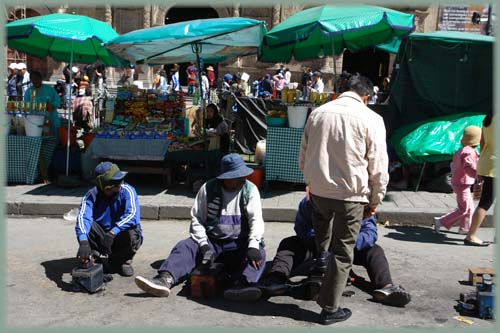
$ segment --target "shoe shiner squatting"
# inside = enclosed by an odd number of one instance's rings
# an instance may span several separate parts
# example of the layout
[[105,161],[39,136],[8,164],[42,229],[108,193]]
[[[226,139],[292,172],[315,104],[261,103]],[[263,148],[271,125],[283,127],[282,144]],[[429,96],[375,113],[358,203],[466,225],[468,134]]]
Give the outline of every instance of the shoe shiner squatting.
[[150,280],[140,276],[136,276],[135,281],[138,287],[149,294],[160,297],[169,297],[172,287],[186,280],[195,267],[202,265],[209,266],[214,262],[223,264],[224,271],[229,274],[229,286],[224,292],[224,297],[228,299],[241,300],[258,300],[261,295],[260,289],[254,286],[261,276],[265,266],[265,253],[263,244],[264,222],[262,216],[262,211],[260,193],[254,184],[245,179],[254,171],[247,167],[242,158],[237,154],[229,154],[222,158],[220,166],[220,174],[215,178],[203,184],[197,194],[191,213],[190,237],[177,243],[171,251],[158,270],[158,275]]
[[[309,275],[315,275],[325,271],[328,258],[318,257],[316,264],[312,263],[317,256],[317,249],[314,238],[314,231],[312,223],[312,205],[307,195],[301,201],[296,215],[294,228],[296,235],[284,239],[280,242],[269,273],[258,283],[264,296],[274,296],[286,294],[290,289],[288,278],[300,272],[304,267],[310,270]],[[364,216],[354,250],[354,264],[365,267],[369,275],[372,288],[372,294],[375,300],[387,305],[403,307],[410,302],[411,298],[409,293],[403,288],[394,284],[392,280],[388,262],[382,247],[377,244],[377,230],[376,219],[367,211]],[[306,281],[315,282],[310,276]],[[316,280],[319,285],[322,280]],[[315,291],[320,291],[318,285]]]
[[76,222],[75,230],[79,246],[77,254],[80,265],[84,266],[87,262],[98,258],[102,255],[108,255],[108,262],[112,272],[116,272],[124,276],[132,276],[134,273],[132,265],[132,259],[142,244],[143,240],[140,218],[140,208],[137,193],[131,185],[123,182],[127,172],[121,171],[116,164],[109,162],[102,162],[95,167],[95,179],[96,185],[87,192],[82,200]]

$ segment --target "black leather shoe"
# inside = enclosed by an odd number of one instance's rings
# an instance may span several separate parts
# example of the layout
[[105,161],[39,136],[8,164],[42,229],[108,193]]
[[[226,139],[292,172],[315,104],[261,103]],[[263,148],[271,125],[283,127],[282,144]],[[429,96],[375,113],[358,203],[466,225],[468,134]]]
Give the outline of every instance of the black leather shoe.
[[351,310],[347,308],[340,308],[340,307],[334,312],[329,312],[323,309],[321,313],[320,312],[319,323],[323,325],[328,325],[347,320],[352,314]]

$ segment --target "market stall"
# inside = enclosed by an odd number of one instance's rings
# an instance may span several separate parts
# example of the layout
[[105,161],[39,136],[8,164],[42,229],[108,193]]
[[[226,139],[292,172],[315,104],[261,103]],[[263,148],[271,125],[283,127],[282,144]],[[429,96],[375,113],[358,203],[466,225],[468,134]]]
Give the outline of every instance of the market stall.
[[95,129],[95,136],[87,150],[93,159],[106,159],[118,161],[124,170],[140,173],[152,173],[162,174],[168,177],[167,184],[170,186],[172,169],[176,162],[193,162],[218,161],[220,153],[216,144],[212,145],[211,149],[203,150],[204,142],[202,138],[189,136],[189,122],[186,116],[186,108],[183,92],[166,93],[151,89],[140,89],[134,86],[119,88],[115,101],[107,104],[112,106],[113,110],[106,110],[107,115],[103,125]]
[[[133,31],[118,37],[106,44],[108,49],[131,62],[153,65],[163,65],[190,61],[195,62],[198,69],[198,86],[202,86],[201,70],[204,66],[204,62],[219,62],[246,55],[255,54],[266,31],[265,22],[241,17],[231,18],[203,19],[176,23],[163,26]],[[208,136],[207,129],[203,126],[202,137],[196,142],[186,144],[193,150],[190,154],[178,152],[183,150],[183,142],[174,143],[170,145],[176,153],[167,152],[166,160],[173,162],[181,160],[202,164],[205,169],[204,178],[208,178],[215,175],[214,171],[218,166],[218,161],[213,156],[218,153],[211,153],[212,140]],[[202,119],[206,119],[205,100],[201,99],[201,111]]]
[[[284,88],[280,99],[269,99],[245,97],[233,97],[232,103],[236,105],[238,111],[234,114],[235,144],[236,149],[245,154],[255,154],[256,165],[251,167],[264,169],[266,181],[281,181],[295,183],[304,183],[303,175],[298,168],[298,159],[302,135],[308,114],[315,108],[320,105],[336,98],[336,94],[332,92],[318,93],[312,93],[309,101],[303,102],[300,90]],[[257,157],[259,143],[265,150],[265,160]]]
[[8,101],[6,109],[7,113],[6,117],[8,122],[7,131],[7,183],[15,183],[34,184],[41,177],[44,182],[48,182],[48,168],[51,162],[52,156],[57,143],[56,138],[49,135],[49,126],[45,121],[46,107],[46,103],[34,103],[15,101]]
[[[30,17],[9,22],[5,25],[8,47],[40,58],[48,56],[57,61],[69,62],[70,69],[74,62],[81,63],[94,63],[98,61],[107,66],[122,67],[128,63],[107,50],[102,44],[118,36],[111,26],[105,22],[81,15],[58,13],[53,14]],[[73,106],[70,102],[67,112],[67,121],[66,162],[65,174],[59,174],[58,183],[62,186],[75,186],[79,184],[79,179],[69,176],[71,136],[71,121],[73,114]],[[72,82],[72,71],[70,71],[69,81]]]

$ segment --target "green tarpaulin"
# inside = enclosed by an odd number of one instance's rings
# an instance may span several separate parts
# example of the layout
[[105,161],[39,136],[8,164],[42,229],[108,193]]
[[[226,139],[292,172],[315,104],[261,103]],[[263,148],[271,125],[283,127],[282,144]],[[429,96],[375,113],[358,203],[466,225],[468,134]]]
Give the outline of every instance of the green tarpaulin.
[[405,164],[433,162],[439,162],[451,160],[453,155],[461,146],[460,141],[465,127],[472,125],[482,127],[482,122],[484,118],[484,114],[461,113],[453,115],[434,118],[429,120],[404,126],[396,130],[392,136],[391,140],[391,144],[401,161]]
[[399,119],[398,127],[415,122],[446,115],[451,115],[466,112],[487,113],[493,106],[492,102],[493,86],[493,53],[494,37],[458,32],[442,32],[414,33],[402,42],[396,61],[396,67],[392,77],[390,104]]

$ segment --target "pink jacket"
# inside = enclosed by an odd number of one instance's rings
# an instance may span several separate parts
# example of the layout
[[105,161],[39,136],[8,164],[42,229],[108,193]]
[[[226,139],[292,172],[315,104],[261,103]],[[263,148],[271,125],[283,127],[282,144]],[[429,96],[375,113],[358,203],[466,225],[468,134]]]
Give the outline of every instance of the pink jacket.
[[478,157],[478,153],[473,147],[469,146],[464,146],[455,153],[451,165],[451,173],[452,171],[451,184],[454,185],[471,185],[475,183]]

